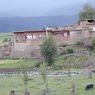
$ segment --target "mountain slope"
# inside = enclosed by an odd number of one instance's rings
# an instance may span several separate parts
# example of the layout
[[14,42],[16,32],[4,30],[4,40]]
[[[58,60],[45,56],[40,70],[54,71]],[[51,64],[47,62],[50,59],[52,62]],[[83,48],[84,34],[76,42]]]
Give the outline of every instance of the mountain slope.
[[4,18],[0,18],[0,32],[10,32],[14,31],[29,30],[33,30],[40,29],[44,27],[52,27],[59,26],[72,25],[76,23],[77,23],[78,19],[78,16],[77,15],[73,15],[69,16],[71,15],[67,16],[61,15],[59,16],[51,16],[37,17],[14,17]]

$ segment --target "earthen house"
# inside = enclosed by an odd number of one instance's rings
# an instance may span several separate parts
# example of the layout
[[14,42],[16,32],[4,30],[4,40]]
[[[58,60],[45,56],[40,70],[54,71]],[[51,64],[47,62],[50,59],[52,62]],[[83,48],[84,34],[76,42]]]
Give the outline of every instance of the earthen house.
[[11,52],[11,56],[13,57],[20,58],[18,57],[33,58],[39,58],[41,56],[40,53],[40,47],[45,38],[49,36],[47,35],[51,35],[51,38],[52,36],[54,40],[55,40],[58,47],[62,44],[73,44],[80,40],[85,39],[87,39],[91,37],[95,37],[95,21],[93,20],[81,20],[78,22],[79,23],[73,26],[69,26],[61,27],[57,29],[53,28],[47,28],[46,30],[42,30],[34,31],[36,30],[32,31],[34,30],[30,31],[17,31],[13,32],[14,34],[14,40]]

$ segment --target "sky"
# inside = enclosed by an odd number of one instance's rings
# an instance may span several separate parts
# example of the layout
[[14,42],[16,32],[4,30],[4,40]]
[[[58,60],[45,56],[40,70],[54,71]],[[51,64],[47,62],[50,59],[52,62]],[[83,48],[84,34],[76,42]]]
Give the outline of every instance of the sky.
[[0,0],[0,17],[7,16],[41,16],[56,15],[60,15],[73,14],[77,12],[77,10],[81,10],[81,9],[85,3],[89,2],[90,3],[94,5],[95,1],[95,0]]

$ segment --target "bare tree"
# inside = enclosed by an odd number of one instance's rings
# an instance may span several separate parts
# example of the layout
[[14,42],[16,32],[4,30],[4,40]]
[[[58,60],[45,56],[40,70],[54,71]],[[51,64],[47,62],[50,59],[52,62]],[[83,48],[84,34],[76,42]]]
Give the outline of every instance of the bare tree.
[[[24,95],[30,95],[29,91],[28,90],[28,82],[31,80],[28,75],[28,68],[26,64],[24,64],[21,60],[20,65],[20,67],[22,75],[22,78],[24,86],[24,93],[25,91]],[[25,62],[27,61],[25,60],[24,58]]]
[[43,60],[43,64],[41,66],[40,71],[44,84],[44,91],[42,95],[48,95],[48,87],[47,76],[47,72],[46,65]]
[[76,93],[76,88],[75,83],[72,83],[71,86],[71,95],[75,95]]

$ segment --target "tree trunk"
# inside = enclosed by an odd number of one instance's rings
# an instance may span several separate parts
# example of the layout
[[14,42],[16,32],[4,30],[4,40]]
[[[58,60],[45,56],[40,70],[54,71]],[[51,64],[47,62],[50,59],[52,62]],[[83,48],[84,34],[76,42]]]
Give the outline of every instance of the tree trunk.
[[76,84],[72,83],[71,90],[71,95],[75,95],[76,89],[75,85]]
[[48,86],[47,82],[43,83],[45,84],[45,89],[44,87],[43,94],[41,95],[48,95]]
[[25,95],[29,95],[31,94],[27,91],[23,94]]

